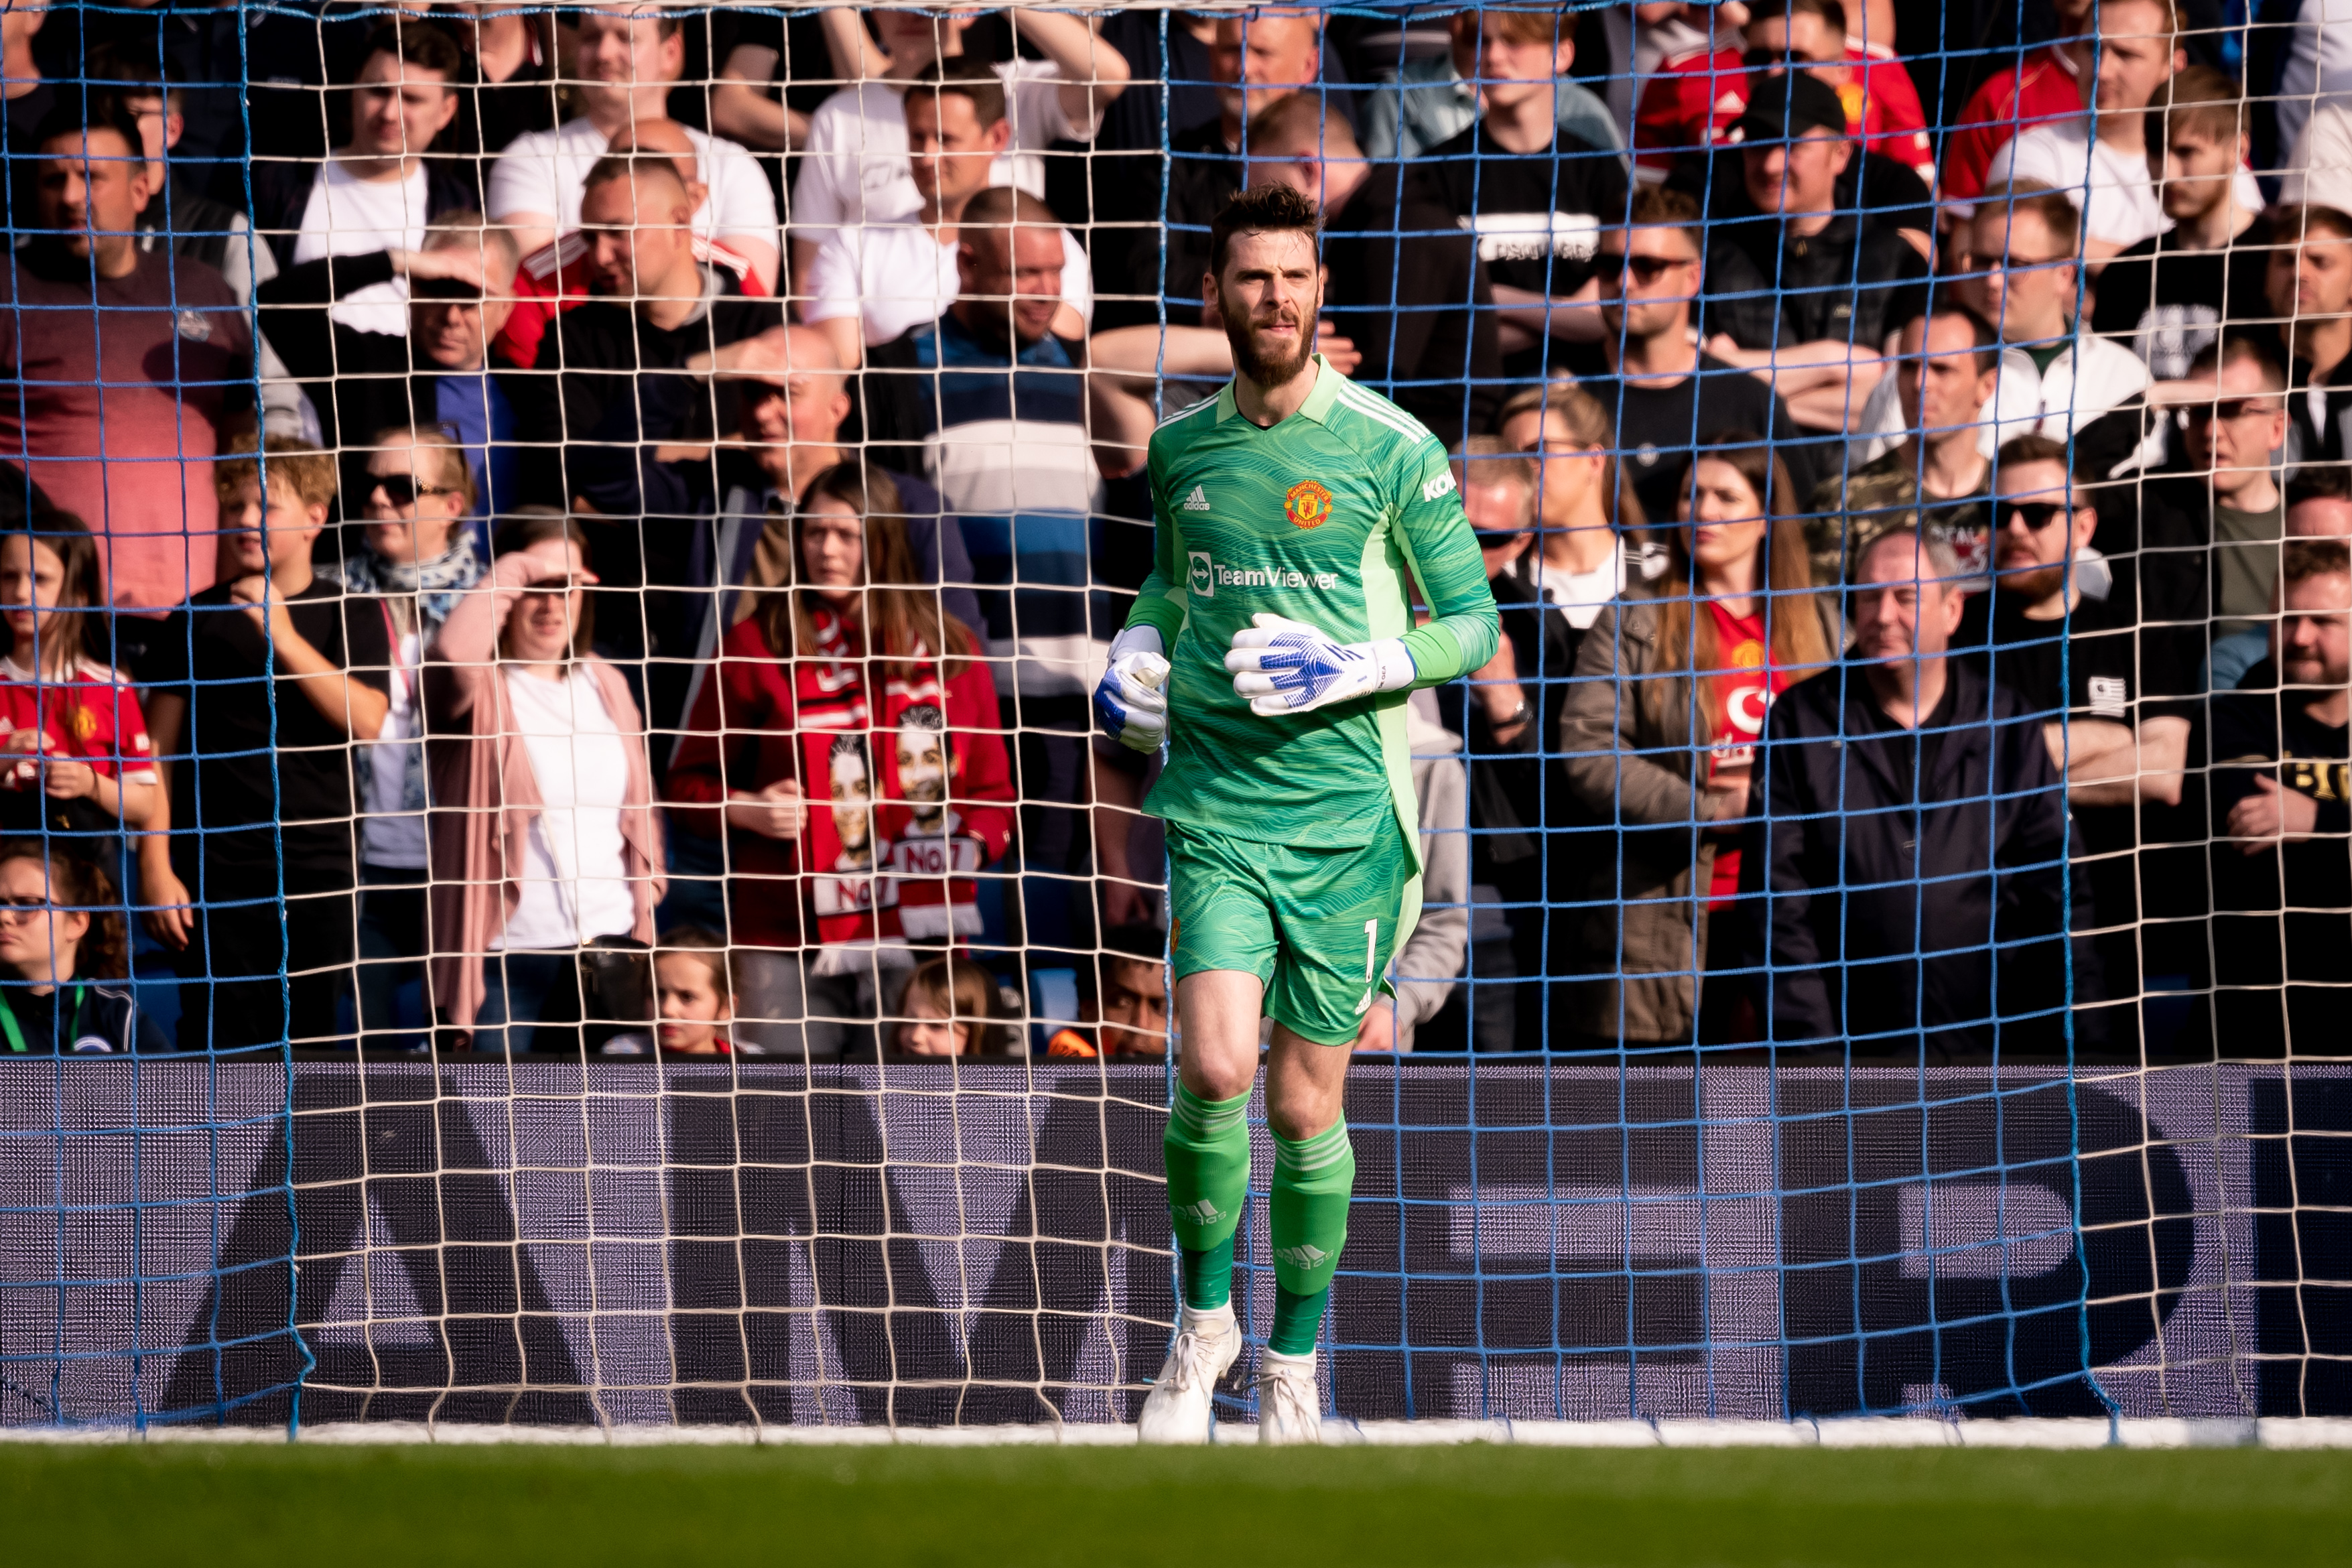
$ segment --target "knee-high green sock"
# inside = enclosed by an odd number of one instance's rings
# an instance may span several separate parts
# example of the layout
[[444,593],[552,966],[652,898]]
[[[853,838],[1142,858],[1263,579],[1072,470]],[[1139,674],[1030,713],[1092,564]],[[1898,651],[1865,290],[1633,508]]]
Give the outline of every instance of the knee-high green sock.
[[1344,1120],[1319,1135],[1297,1142],[1275,1136],[1276,1163],[1270,1197],[1270,1235],[1277,1288],[1276,1315],[1268,1347],[1284,1354],[1304,1354],[1312,1351],[1343,1243],[1356,1163]]
[[1234,1229],[1247,1196],[1249,1145],[1245,1117],[1248,1095],[1211,1102],[1178,1083],[1164,1141],[1164,1160],[1173,1234],[1181,1257],[1186,1306],[1200,1310],[1224,1306],[1230,1299]]

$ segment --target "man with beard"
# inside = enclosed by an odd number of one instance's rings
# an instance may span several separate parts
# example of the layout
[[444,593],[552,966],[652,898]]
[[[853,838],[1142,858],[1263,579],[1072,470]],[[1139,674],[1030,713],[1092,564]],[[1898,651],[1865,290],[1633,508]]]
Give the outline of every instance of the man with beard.
[[1110,607],[1090,577],[1089,515],[1103,510],[1104,469],[1131,470],[1133,456],[1095,447],[1087,422],[1084,346],[1052,331],[1063,295],[1063,223],[1043,200],[1011,187],[989,187],[968,199],[957,228],[958,297],[943,315],[869,350],[862,384],[870,457],[929,481],[961,527],[972,568],[1004,726],[1019,734],[1024,870],[1048,874],[1023,881],[1024,930],[1031,947],[1091,948],[1092,900],[1087,823],[1087,683],[1107,656]]
[[2343,978],[2352,971],[2352,943],[2346,940],[2352,892],[2345,846],[2352,828],[2347,721],[2352,721],[2352,558],[2341,539],[2298,539],[2284,546],[2268,659],[2250,671],[2237,690],[2213,696],[2211,713],[2213,855],[2220,907],[2235,912],[2214,921],[2217,1031],[2232,1055],[2336,1054],[2343,1037]]
[[[1175,1342],[1139,1424],[1143,1441],[1202,1442],[1211,1435],[1212,1391],[1242,1350],[1230,1297],[1234,1227],[1249,1187],[1248,1096],[1257,1071],[1262,1016],[1273,1021],[1265,1108],[1275,1152],[1270,1209],[1276,1308],[1257,1383],[1261,1443],[1318,1441],[1315,1343],[1345,1236],[1355,1162],[1341,1109],[1349,1051],[1420,912],[1422,863],[1404,709],[1407,688],[1436,686],[1486,665],[1499,644],[1496,606],[1443,444],[1396,405],[1339,376],[1314,350],[1321,300],[1318,204],[1291,185],[1274,182],[1247,188],[1215,220],[1202,295],[1226,325],[1237,374],[1217,396],[1160,426],[1148,458],[1156,531],[1154,563],[1096,693],[1096,710],[1110,736],[1137,752],[1170,751],[1145,808],[1167,822],[1173,973],[1184,1048],[1164,1148],[1171,1219],[1183,1272],[1183,1302]],[[1416,599],[1432,617],[1413,625]]]
[[[2111,1003],[2127,1005],[2144,969],[2138,887],[2158,884],[2146,848],[2161,840],[2168,810],[2180,804],[2198,663],[2176,616],[2159,612],[2143,617],[2131,574],[2123,574],[2105,597],[2087,596],[2071,563],[2095,534],[2099,517],[2086,492],[2070,488],[2066,447],[2048,437],[2025,435],[2000,448],[1992,538],[1995,591],[1972,596],[1955,644],[1990,679],[2016,694],[2029,716],[2040,720],[2053,762],[2062,772],[2088,858],[2077,868],[2093,893],[2100,964]],[[2108,1024],[2110,1043],[2127,1046],[2134,1039],[2127,1018]]]

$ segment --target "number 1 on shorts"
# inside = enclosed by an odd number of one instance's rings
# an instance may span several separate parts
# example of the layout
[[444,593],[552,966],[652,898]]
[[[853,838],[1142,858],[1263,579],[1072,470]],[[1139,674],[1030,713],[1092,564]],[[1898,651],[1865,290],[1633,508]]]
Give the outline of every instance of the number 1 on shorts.
[[1377,956],[1378,929],[1379,921],[1376,918],[1366,922],[1367,942],[1366,980],[1368,989],[1354,1011],[1359,1017],[1367,1012],[1373,998]]

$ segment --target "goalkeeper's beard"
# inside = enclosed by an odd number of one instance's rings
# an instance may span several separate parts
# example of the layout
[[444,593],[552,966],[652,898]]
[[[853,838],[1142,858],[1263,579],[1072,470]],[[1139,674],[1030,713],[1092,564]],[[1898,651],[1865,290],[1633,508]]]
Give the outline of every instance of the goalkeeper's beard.
[[1261,349],[1250,319],[1227,307],[1227,300],[1220,294],[1221,313],[1236,371],[1260,389],[1270,391],[1286,384],[1302,374],[1315,352],[1320,305],[1304,313],[1296,350],[1278,357]]

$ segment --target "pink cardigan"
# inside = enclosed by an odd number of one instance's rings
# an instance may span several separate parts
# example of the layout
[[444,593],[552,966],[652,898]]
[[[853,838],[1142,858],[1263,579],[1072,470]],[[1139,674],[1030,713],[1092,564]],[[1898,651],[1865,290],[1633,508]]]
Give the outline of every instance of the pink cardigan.
[[[429,923],[432,994],[452,1027],[469,1030],[484,998],[483,958],[521,897],[515,873],[524,863],[529,829],[544,805],[498,667],[497,638],[535,564],[518,553],[509,557],[452,612],[434,644],[423,679],[431,787]],[[639,711],[620,672],[591,655],[583,659],[623,734],[633,738],[621,818],[625,867],[636,907],[632,936],[648,943],[654,937],[654,910],[666,889],[665,858]]]

